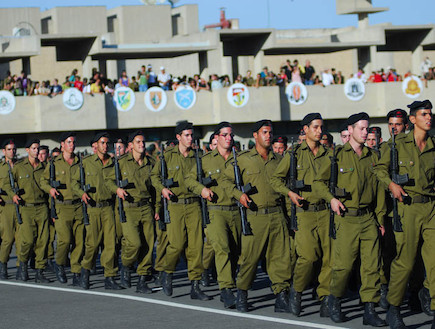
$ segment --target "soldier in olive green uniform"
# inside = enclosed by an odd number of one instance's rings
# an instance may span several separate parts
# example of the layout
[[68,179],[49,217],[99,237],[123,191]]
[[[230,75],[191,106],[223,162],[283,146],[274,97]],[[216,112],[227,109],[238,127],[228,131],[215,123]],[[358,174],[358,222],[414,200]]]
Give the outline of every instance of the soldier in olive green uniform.
[[12,171],[16,183],[20,190],[19,195],[15,194],[10,185],[6,190],[8,194],[16,204],[21,204],[20,209],[22,220],[19,231],[20,237],[19,241],[20,245],[20,252],[18,256],[20,262],[21,274],[20,280],[24,281],[28,280],[27,264],[33,250],[35,254],[35,267],[36,271],[35,282],[49,283],[49,281],[43,274],[46,264],[46,251],[48,240],[48,210],[45,193],[40,187],[39,182],[46,166],[38,160],[39,145],[40,141],[36,139],[29,141],[26,145],[26,150],[28,157],[21,161],[16,163]]
[[[19,226],[17,222],[16,210],[11,197],[8,196],[5,190],[10,185],[9,174],[9,169],[8,162],[13,167],[15,163],[16,149],[15,143],[13,139],[6,139],[2,144],[2,149],[6,159],[0,165],[0,191],[1,189],[0,198],[0,232],[1,236],[0,245],[0,279],[4,280],[8,279],[8,275],[7,266],[14,241],[16,246],[16,254],[20,255],[19,230]],[[17,259],[17,266],[19,270],[19,262]]]
[[204,186],[197,181],[197,170],[196,165],[192,170],[187,177],[185,182],[189,190],[207,199],[212,198],[213,203],[208,202],[208,207],[210,222],[207,226],[208,237],[215,253],[215,258],[219,288],[221,291],[221,300],[224,304],[225,308],[233,308],[235,305],[235,297],[231,289],[235,288],[235,273],[240,250],[241,223],[239,210],[235,201],[231,196],[229,188],[231,187],[223,177],[226,166],[230,165],[233,158],[231,150],[233,142],[233,137],[232,126],[227,122],[222,122],[216,128],[215,135],[218,143],[216,148],[202,157],[202,165],[204,177],[211,177],[212,183],[210,189]]
[[235,185],[234,168],[229,164],[224,172],[227,180],[232,184],[230,195],[247,208],[247,218],[252,230],[253,235],[242,235],[241,246],[240,267],[237,278],[237,299],[236,306],[239,311],[248,312],[247,293],[255,277],[258,263],[262,256],[265,256],[268,274],[272,284],[272,290],[277,297],[275,304],[275,312],[290,312],[288,296],[289,282],[291,276],[290,261],[290,251],[288,227],[284,216],[281,201],[281,196],[273,190],[270,184],[270,179],[275,171],[282,157],[273,153],[271,148],[272,136],[272,122],[268,120],[261,120],[253,125],[252,132],[257,145],[251,150],[241,154],[238,158],[243,184],[250,184],[257,190],[252,194],[248,195],[237,189]]
[[194,152],[191,148],[193,137],[193,126],[191,122],[183,121],[178,123],[175,129],[176,136],[179,144],[174,147],[167,150],[164,155],[167,166],[168,179],[173,179],[177,186],[174,186],[169,189],[162,185],[161,168],[160,162],[154,167],[152,175],[152,182],[156,189],[156,193],[158,193],[168,200],[168,208],[172,222],[166,225],[169,244],[166,250],[165,261],[165,270],[163,274],[162,284],[164,293],[170,297],[172,294],[172,277],[181,254],[185,249],[188,267],[188,275],[189,279],[192,283],[191,290],[191,299],[208,300],[212,298],[203,293],[199,286],[199,281],[204,270],[202,263],[203,234],[202,232],[201,215],[198,196],[188,190],[184,181],[185,176],[189,173],[196,164]]
[[[435,192],[434,188],[435,176],[435,139],[428,134],[432,126],[432,103],[427,100],[422,102],[416,101],[409,105],[410,111],[409,119],[413,124],[415,128],[408,133],[398,135],[395,140],[398,155],[399,175],[407,174],[412,183],[402,186],[395,183],[390,177],[389,171],[391,160],[389,151],[384,153],[375,169],[378,179],[387,186],[392,194],[398,201],[398,210],[401,220],[403,232],[395,232],[397,256],[393,261],[391,267],[391,274],[387,298],[390,305],[387,315],[387,321],[391,328],[405,328],[400,312],[400,305],[403,299],[417,253],[420,237],[423,239],[422,254],[426,271],[430,294],[423,290],[421,299],[431,300],[431,310],[435,310],[435,264],[432,252],[435,247]],[[431,326],[435,327],[435,317]]]
[[336,151],[338,170],[337,186],[346,190],[348,197],[338,199],[331,194],[328,187],[330,177],[331,163],[328,157],[318,163],[317,175],[313,184],[314,190],[321,198],[330,202],[332,209],[335,213],[336,239],[333,244],[331,284],[330,286],[329,309],[331,319],[335,322],[342,322],[346,320],[341,311],[341,299],[345,294],[348,279],[354,262],[359,254],[361,258],[361,274],[362,284],[360,290],[360,296],[364,306],[363,323],[375,326],[384,326],[385,322],[377,315],[374,304],[379,302],[380,279],[379,232],[384,233],[383,222],[385,211],[385,190],[377,181],[372,167],[378,162],[378,155],[363,145],[367,137],[369,116],[363,112],[349,116],[347,123],[351,136],[350,141]]
[[84,234],[83,215],[81,201],[75,194],[72,188],[72,177],[79,168],[78,163],[80,159],[74,154],[76,139],[76,134],[72,132],[66,132],[61,134],[60,138],[62,153],[53,162],[55,169],[55,179],[61,183],[58,189],[50,187],[50,166],[47,166],[41,179],[41,188],[57,200],[55,204],[58,218],[55,222],[55,228],[57,236],[56,261],[56,276],[59,282],[63,283],[67,283],[65,268],[68,262],[68,256],[71,250],[70,260],[71,270],[73,274],[73,285],[77,287],[80,283],[81,260],[83,256],[84,248]]
[[112,164],[113,160],[107,153],[110,135],[105,132],[100,132],[95,135],[92,142],[96,143],[96,154],[89,156],[82,160],[85,179],[85,185],[89,185],[90,189],[86,193],[80,183],[80,170],[76,170],[72,177],[72,186],[76,196],[78,196],[86,203],[87,212],[89,219],[89,225],[85,225],[86,234],[85,243],[85,252],[81,264],[81,287],[86,290],[89,289],[89,274],[95,264],[99,249],[100,244],[103,243],[103,248],[100,259],[101,264],[104,268],[105,284],[105,289],[117,290],[121,289],[114,278],[117,274],[118,269],[115,260],[115,226],[113,208],[113,195],[106,186],[103,174],[104,168]]
[[[302,190],[300,195],[290,190],[285,181],[290,176],[290,154],[286,153],[270,181],[275,191],[291,199],[297,207],[297,217],[298,229],[295,234],[296,250],[298,257],[293,276],[293,285],[290,296],[290,305],[293,314],[299,316],[301,311],[301,295],[311,280],[315,262],[321,259],[322,265],[318,279],[317,294],[322,302],[320,312],[321,317],[328,317],[328,297],[330,293],[329,287],[331,275],[330,257],[331,249],[331,241],[329,237],[329,211],[325,201],[318,196],[312,189],[306,188]],[[303,180],[306,187],[311,187],[316,176],[316,164],[325,159],[329,159],[331,151],[320,144],[323,126],[323,119],[319,113],[310,113],[304,117],[301,123],[307,139],[299,145],[295,151],[297,162],[297,180]]]
[[124,188],[118,187],[116,183],[114,166],[113,165],[104,169],[104,174],[107,185],[111,193],[117,194],[119,198],[123,200],[126,222],[121,223],[124,240],[121,255],[122,259],[121,284],[125,289],[131,287],[131,272],[135,263],[138,262],[137,272],[139,277],[136,291],[140,293],[152,293],[152,290],[148,287],[147,282],[151,280],[152,272],[152,255],[155,238],[155,228],[154,223],[155,219],[151,181],[152,160],[145,153],[145,137],[142,131],[138,130],[130,134],[128,138],[129,145],[131,145],[132,151],[119,159],[119,166],[121,174],[123,180],[128,180],[128,185]]

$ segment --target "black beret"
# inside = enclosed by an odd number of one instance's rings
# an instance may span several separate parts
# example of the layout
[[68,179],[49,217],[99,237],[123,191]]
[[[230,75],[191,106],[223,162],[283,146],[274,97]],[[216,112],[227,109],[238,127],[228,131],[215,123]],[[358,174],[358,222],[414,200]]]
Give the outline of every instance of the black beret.
[[52,149],[51,154],[56,153],[61,153],[61,150],[57,147],[56,147]]
[[433,108],[432,104],[429,100],[426,100],[422,101],[415,101],[411,104],[406,106],[412,110],[410,111],[414,111],[422,109],[431,109]]
[[146,149],[147,152],[150,153],[154,152],[156,148],[155,144],[150,144]]
[[137,130],[133,132],[128,135],[128,143],[132,142],[136,136],[141,136],[145,137],[145,136],[142,130]]
[[169,140],[166,142],[166,146],[174,146],[178,144],[178,140]]
[[350,116],[347,120],[347,125],[352,125],[361,120],[369,120],[369,116],[368,114],[364,112],[359,112],[361,113],[354,114]]
[[330,143],[333,143],[333,137],[330,133],[326,132],[324,133],[323,133],[321,138],[322,140],[326,140]]
[[345,123],[341,125],[339,131],[340,133],[344,131],[347,131],[348,129],[348,125],[346,121]]
[[25,147],[26,148],[30,148],[31,145],[35,143],[38,144],[40,144],[40,140],[35,138],[36,139],[31,139],[26,142]]
[[193,123],[186,121],[179,121],[181,122],[177,122],[175,129],[175,134],[180,134],[183,132],[181,131],[193,129]]
[[219,133],[221,129],[229,127],[232,128],[232,126],[229,122],[225,121],[221,122],[216,126],[214,133],[215,135],[219,134]]
[[252,128],[252,132],[258,132],[258,130],[264,126],[272,127],[272,121],[267,119],[262,119],[264,120],[257,121],[257,122],[253,124]]
[[64,132],[60,135],[59,140],[60,142],[64,142],[67,138],[71,137],[75,137],[77,133],[70,131],[68,132]]
[[287,144],[288,142],[288,138],[285,136],[278,136],[274,138],[273,137],[272,144],[276,143],[280,143]]
[[397,118],[402,118],[406,124],[407,122],[407,112],[401,109],[397,109],[390,111],[387,115],[387,120],[392,117]]
[[126,139],[121,137],[119,137],[115,139],[114,142],[115,143],[121,143],[125,145],[127,144]]
[[39,149],[42,150],[47,150],[47,153],[49,151],[49,147],[46,145],[40,145]]
[[216,135],[216,133],[212,133],[210,136],[209,141],[210,145],[214,139]]
[[377,134],[378,137],[381,137],[381,128],[376,126],[372,126],[374,127],[369,127],[368,132],[369,133]]
[[319,113],[309,113],[302,119],[301,123],[300,123],[302,127],[306,125],[309,125],[313,120],[317,120],[318,119],[323,120],[321,114]]
[[90,143],[91,145],[96,142],[97,142],[103,137],[109,138],[110,140],[110,136],[108,132],[106,132],[102,131],[104,132],[99,132],[95,134],[93,138],[91,139]]
[[1,145],[2,150],[3,149],[8,145],[13,144],[15,145],[15,140],[12,138],[8,138],[4,140],[3,141]]

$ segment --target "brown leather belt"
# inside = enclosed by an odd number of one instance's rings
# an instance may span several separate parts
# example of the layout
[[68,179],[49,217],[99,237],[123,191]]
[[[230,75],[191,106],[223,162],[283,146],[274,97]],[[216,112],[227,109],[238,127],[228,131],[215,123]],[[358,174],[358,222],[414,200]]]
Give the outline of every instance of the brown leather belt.
[[369,206],[364,208],[354,209],[347,209],[342,215],[343,217],[347,216],[351,216],[356,217],[363,216],[371,212],[372,211]]
[[435,200],[435,196],[430,196],[418,195],[414,197],[413,196],[411,202],[412,204],[425,203],[431,202],[431,201]]
[[96,203],[92,205],[93,204],[89,204],[90,207],[93,208],[101,208],[108,207],[113,205],[113,202],[110,200],[104,200],[106,201],[96,202]]
[[131,202],[133,203],[128,202],[124,202],[124,207],[127,208],[136,208],[141,207],[147,205],[149,205],[151,203],[150,199],[144,199],[137,202]]
[[199,197],[192,197],[190,198],[180,198],[176,201],[169,201],[170,204],[185,204],[183,205],[192,204],[198,202],[199,202]]
[[276,206],[274,207],[266,208],[262,208],[258,209],[255,211],[248,209],[247,208],[247,213],[254,214],[270,214],[280,212],[282,212],[282,207],[280,206]]
[[56,204],[65,205],[75,205],[80,203],[81,201],[81,199],[76,199],[74,200],[68,200],[60,201],[56,200],[55,202]]
[[296,212],[316,212],[324,210],[328,208],[326,203],[320,203],[318,204],[309,204],[308,206],[296,207]]

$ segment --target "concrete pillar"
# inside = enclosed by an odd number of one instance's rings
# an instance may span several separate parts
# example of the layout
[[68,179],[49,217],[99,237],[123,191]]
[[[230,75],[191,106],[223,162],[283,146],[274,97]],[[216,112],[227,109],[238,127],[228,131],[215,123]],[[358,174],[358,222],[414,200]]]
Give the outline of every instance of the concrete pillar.
[[424,46],[420,45],[412,52],[412,64],[411,69],[412,67],[412,73],[416,75],[421,75],[422,73],[420,68],[421,62],[422,62],[424,58],[423,51],[423,47]]
[[358,70],[358,49],[352,49],[352,72],[353,74],[357,72]]
[[82,72],[83,77],[92,77],[92,69],[94,64],[91,58],[91,56],[87,56],[85,60],[83,62],[83,74]]
[[117,64],[116,60],[107,60],[106,63],[107,74],[107,78],[110,79],[115,80],[113,79],[118,79],[117,70]]
[[377,46],[370,46],[370,57],[371,61],[370,65],[367,66],[368,76],[370,75],[372,71],[376,71],[380,69],[378,62],[377,53]]
[[[253,76],[256,77],[256,73],[261,72],[264,66],[264,51],[260,49],[254,58],[254,72]],[[356,58],[357,60],[357,56],[356,54]]]

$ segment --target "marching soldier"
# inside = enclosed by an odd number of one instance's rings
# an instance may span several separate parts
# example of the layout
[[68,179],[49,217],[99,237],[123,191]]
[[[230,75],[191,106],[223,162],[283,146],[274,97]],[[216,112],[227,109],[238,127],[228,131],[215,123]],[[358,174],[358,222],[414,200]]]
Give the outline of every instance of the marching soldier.
[[319,196],[330,203],[332,209],[337,215],[335,217],[336,239],[333,244],[332,268],[330,289],[329,306],[330,317],[333,321],[338,323],[346,320],[341,310],[341,299],[345,294],[348,279],[354,263],[359,253],[361,260],[361,273],[362,285],[360,289],[360,297],[364,305],[363,325],[384,326],[385,322],[376,314],[375,305],[380,299],[379,291],[380,287],[379,232],[384,233],[383,221],[385,213],[385,190],[378,183],[372,167],[377,163],[378,157],[373,151],[364,145],[368,134],[369,116],[363,112],[349,116],[347,121],[350,141],[336,151],[338,170],[337,187],[346,189],[347,197],[336,197],[330,193],[328,186],[331,164],[327,157],[319,164],[318,174],[313,183],[314,189]]
[[35,270],[36,268],[35,282],[48,283],[49,281],[43,274],[46,264],[46,249],[48,241],[48,208],[44,191],[40,188],[39,181],[45,169],[45,165],[39,161],[38,156],[40,142],[37,138],[25,143],[26,150],[28,157],[21,161],[16,163],[12,170],[15,181],[19,189],[19,193],[15,193],[10,185],[6,189],[8,194],[12,199],[15,204],[20,205],[20,210],[22,221],[19,232],[20,253],[17,255],[20,262],[21,275],[19,279],[26,282],[29,279],[27,265],[33,250],[35,254]]
[[[430,310],[435,311],[435,286],[434,263],[432,253],[435,246],[435,232],[434,228],[435,214],[435,192],[434,188],[435,174],[435,139],[427,135],[432,127],[432,103],[428,100],[424,101],[416,101],[409,105],[410,110],[409,119],[415,127],[409,133],[397,135],[395,142],[398,155],[399,175],[407,174],[410,182],[402,187],[390,178],[389,169],[391,160],[389,151],[384,153],[375,169],[378,179],[388,187],[391,193],[398,201],[398,211],[400,215],[403,232],[395,232],[397,255],[391,264],[391,273],[387,298],[390,305],[387,315],[387,322],[391,328],[406,328],[400,313],[400,308],[413,267],[421,237],[422,237],[422,255],[428,278],[429,290],[422,290],[419,297],[428,303],[431,299]],[[435,327],[435,317],[431,326]]]
[[236,308],[241,312],[248,312],[248,291],[255,277],[258,263],[262,256],[265,255],[268,274],[271,281],[273,293],[277,296],[275,303],[275,312],[290,312],[288,292],[290,286],[289,281],[291,276],[290,261],[290,243],[287,225],[283,212],[280,195],[272,189],[269,181],[276,169],[282,157],[272,152],[271,146],[272,138],[272,122],[268,120],[262,120],[255,123],[252,128],[253,136],[256,142],[255,147],[239,156],[238,161],[244,185],[249,183],[257,190],[249,195],[237,189],[234,183],[235,179],[233,166],[227,166],[225,173],[226,178],[231,185],[231,196],[240,202],[247,210],[247,219],[252,230],[253,235],[242,235],[241,246],[240,267],[237,278],[237,295]]
[[202,157],[202,166],[204,176],[211,176],[213,183],[210,188],[204,186],[197,181],[197,169],[195,166],[187,177],[185,182],[189,190],[207,199],[211,198],[214,203],[208,203],[207,207],[209,212],[210,222],[207,226],[208,237],[215,253],[215,260],[217,272],[217,277],[221,294],[220,300],[224,303],[224,308],[231,308],[235,307],[235,297],[232,291],[235,287],[235,275],[238,257],[240,252],[241,221],[238,208],[234,199],[230,196],[228,188],[228,183],[224,181],[224,172],[226,167],[231,165],[230,163],[233,158],[232,154],[233,136],[232,125],[228,122],[222,122],[217,125],[214,135],[217,142],[217,147],[212,151]]
[[[300,195],[286,186],[286,180],[290,173],[290,153],[286,154],[278,166],[270,181],[275,191],[291,199],[293,203],[297,205],[298,229],[295,235],[296,251],[298,256],[293,276],[293,285],[290,295],[290,304],[293,315],[299,316],[301,311],[301,299],[302,293],[311,280],[315,262],[321,259],[322,267],[318,278],[319,284],[317,288],[317,294],[321,300],[320,317],[328,317],[328,297],[330,293],[329,287],[331,275],[330,259],[331,243],[329,236],[329,211],[325,200],[320,198],[313,190],[306,189],[301,191]],[[297,168],[297,179],[304,181],[305,186],[311,187],[316,176],[316,164],[323,160],[328,160],[331,153],[327,148],[320,144],[323,127],[323,119],[319,113],[310,113],[300,122],[306,136],[306,140],[296,148]]]
[[[9,197],[5,190],[10,185],[9,176],[9,168],[8,164],[13,168],[16,161],[16,147],[14,139],[5,139],[2,144],[2,151],[5,157],[4,161],[0,165],[0,190],[2,190],[0,197],[0,223],[1,227],[0,254],[0,279],[4,280],[8,279],[8,273],[7,266],[14,241],[16,246],[16,254],[20,255],[19,228],[15,208],[11,197]],[[19,262],[17,259],[17,274],[19,277]]]
[[57,236],[57,246],[55,259],[56,263],[55,266],[56,278],[61,283],[67,283],[65,267],[68,263],[68,256],[71,250],[70,260],[71,272],[73,275],[73,286],[80,286],[81,259],[84,251],[84,229],[82,207],[80,198],[77,198],[72,188],[72,178],[76,170],[80,170],[78,165],[79,159],[74,153],[76,142],[76,134],[73,132],[63,132],[60,137],[62,153],[54,159],[55,173],[55,180],[60,181],[60,187],[57,189],[50,185],[50,166],[46,167],[40,183],[42,189],[51,196],[55,198],[55,205],[58,218],[55,222],[55,228]]
[[152,255],[155,238],[155,230],[154,223],[155,219],[153,199],[153,191],[150,178],[153,165],[151,158],[145,155],[145,137],[142,131],[138,130],[131,133],[128,137],[128,142],[131,152],[119,159],[119,166],[122,179],[128,181],[128,185],[124,188],[118,187],[115,180],[116,176],[113,165],[104,169],[104,173],[107,185],[110,191],[118,196],[122,200],[125,212],[125,222],[121,223],[124,241],[123,241],[121,257],[122,261],[121,278],[121,286],[125,288],[131,288],[131,272],[136,261],[138,264],[136,272],[140,276],[136,288],[136,292],[143,293],[152,293],[152,289],[148,287],[147,281],[151,281],[152,273]]
[[281,155],[282,157],[284,154],[284,153],[287,149],[288,138],[285,136],[276,136],[272,141],[272,148],[273,152]]
[[212,298],[201,291],[199,284],[203,271],[202,256],[203,241],[199,198],[193,193],[188,190],[184,180],[185,176],[190,172],[195,165],[195,155],[192,149],[193,133],[193,124],[187,121],[183,121],[178,123],[175,129],[176,137],[179,143],[165,152],[164,157],[167,165],[168,179],[173,179],[177,186],[170,187],[170,189],[162,185],[161,168],[160,162],[153,168],[152,178],[152,182],[156,189],[156,193],[159,193],[168,200],[168,208],[171,218],[171,223],[166,225],[169,244],[166,250],[165,261],[165,268],[162,280],[163,291],[167,296],[171,296],[173,292],[172,285],[172,277],[181,254],[185,249],[188,267],[188,276],[191,283],[191,299],[210,300]]
[[381,128],[379,127],[373,126],[369,128],[366,142],[366,146],[378,152],[381,144],[383,140],[382,139]]
[[76,195],[87,205],[87,213],[89,217],[89,225],[85,225],[86,234],[85,243],[85,250],[83,258],[81,262],[81,287],[86,290],[89,289],[89,278],[90,272],[95,265],[96,260],[101,242],[103,242],[103,249],[101,254],[100,261],[104,269],[105,283],[105,289],[117,290],[121,289],[114,278],[117,274],[118,268],[115,262],[115,229],[112,194],[105,185],[105,181],[103,175],[104,168],[112,164],[114,160],[107,154],[110,135],[105,132],[100,132],[95,135],[91,143],[96,144],[96,153],[82,160],[83,168],[85,179],[85,184],[90,186],[89,191],[85,191],[81,185],[80,170],[76,170],[72,177],[72,186]]

